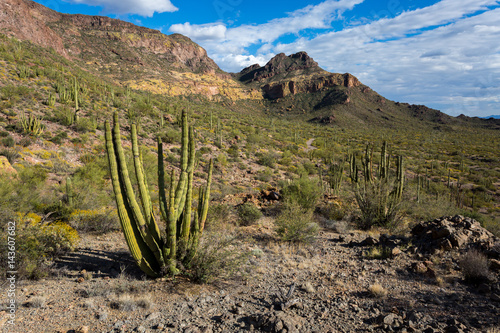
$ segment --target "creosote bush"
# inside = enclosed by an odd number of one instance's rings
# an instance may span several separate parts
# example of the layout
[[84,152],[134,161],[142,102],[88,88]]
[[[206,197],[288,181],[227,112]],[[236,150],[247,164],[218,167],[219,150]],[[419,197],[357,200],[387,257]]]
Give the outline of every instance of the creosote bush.
[[241,267],[249,257],[250,253],[240,250],[237,244],[237,237],[229,232],[224,232],[221,234],[220,230],[207,230],[200,242],[198,249],[194,257],[188,265],[188,274],[195,282],[202,283],[210,283],[218,279],[229,278],[236,276],[241,271]]
[[286,202],[292,204],[296,204],[305,209],[311,209],[315,207],[317,203],[323,192],[321,188],[318,183],[317,179],[311,179],[306,175],[302,175],[301,177],[290,182],[282,184],[282,193],[284,198]]
[[263,215],[259,208],[252,203],[251,202],[247,202],[237,207],[238,216],[241,224],[246,226],[254,224],[257,220],[261,218]]
[[279,238],[284,241],[295,242],[303,242],[308,243],[314,240],[319,230],[318,224],[313,221],[313,213],[311,209],[306,209],[295,203],[287,204],[277,217],[275,221],[276,228],[276,232]]

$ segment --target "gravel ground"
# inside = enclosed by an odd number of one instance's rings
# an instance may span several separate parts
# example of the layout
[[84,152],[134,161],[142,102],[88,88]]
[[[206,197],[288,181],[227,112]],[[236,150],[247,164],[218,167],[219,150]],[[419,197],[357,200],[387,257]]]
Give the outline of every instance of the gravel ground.
[[[18,308],[14,325],[8,324],[6,311],[0,312],[0,327],[5,332],[242,332],[250,331],[281,332],[500,332],[500,300],[498,279],[473,286],[464,283],[457,264],[458,253],[453,251],[431,256],[424,255],[402,240],[386,259],[372,259],[374,246],[365,245],[368,234],[356,231],[340,234],[324,228],[315,243],[308,245],[292,246],[275,241],[270,234],[270,228],[264,224],[259,226],[240,228],[238,233],[246,235],[238,240],[238,248],[252,253],[248,262],[234,278],[205,285],[196,284],[183,277],[150,280],[143,278],[132,262],[121,233],[114,233],[97,236],[83,235],[80,250],[61,259],[54,270],[55,275],[40,281],[19,281],[17,293]],[[414,268],[423,265],[429,268],[426,273]]]

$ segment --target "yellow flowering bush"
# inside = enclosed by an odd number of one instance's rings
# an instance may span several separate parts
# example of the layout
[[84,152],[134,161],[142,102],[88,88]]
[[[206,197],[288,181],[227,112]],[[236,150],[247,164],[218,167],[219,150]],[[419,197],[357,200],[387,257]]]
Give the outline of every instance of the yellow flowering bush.
[[[66,223],[59,221],[48,223],[43,223],[40,215],[33,213],[24,214],[17,211],[13,224],[15,222],[15,230],[8,229],[11,232],[3,232],[0,236],[2,244],[8,244],[7,237],[11,236],[10,240],[15,246],[15,268],[19,273],[20,277],[36,279],[44,277],[48,274],[48,268],[55,257],[68,252],[73,251],[77,248],[80,238],[77,231]],[[1,251],[0,258],[5,261],[4,256],[8,255],[9,251]]]
[[85,210],[77,209],[72,212],[69,218],[69,224],[74,228],[80,231],[91,232],[99,232],[99,233],[119,230],[120,226],[116,209],[111,207],[101,207],[103,208]]

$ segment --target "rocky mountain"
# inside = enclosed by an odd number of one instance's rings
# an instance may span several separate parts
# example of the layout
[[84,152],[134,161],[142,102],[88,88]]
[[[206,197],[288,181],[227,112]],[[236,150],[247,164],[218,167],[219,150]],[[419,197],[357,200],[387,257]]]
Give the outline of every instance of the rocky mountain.
[[61,14],[30,0],[3,0],[0,4],[0,33],[15,37],[21,40],[27,40],[41,46],[51,48],[68,59],[77,63],[87,70],[106,77],[118,83],[132,87],[170,95],[180,95],[186,92],[200,94],[210,97],[217,95],[222,95],[233,99],[250,98],[254,92],[248,90],[232,80],[230,76],[219,68],[213,60],[208,57],[206,51],[188,38],[178,34],[166,35],[158,31],[115,19],[99,16]]
[[287,56],[281,53],[272,58],[265,66],[253,65],[236,74],[230,74],[221,70],[204,49],[186,37],[178,34],[166,35],[158,31],[108,17],[64,14],[52,10],[30,0],[1,0],[0,5],[0,33],[33,43],[53,50],[92,74],[119,85],[170,96],[202,95],[214,101],[228,100],[232,102],[244,100],[255,101],[253,108],[262,109],[262,105],[271,114],[298,116],[304,120],[342,126],[351,124],[389,126],[395,127],[410,122],[438,127],[460,123],[498,128],[498,122],[477,119],[455,118],[424,106],[393,102],[378,94],[349,73],[342,74],[325,71],[305,51]]
[[261,87],[264,97],[270,99],[276,99],[300,93],[314,93],[329,88],[342,86],[347,88],[361,86],[359,80],[350,74],[338,74],[330,73],[320,68],[317,63],[305,52],[298,52],[287,57],[283,52],[274,57],[263,67],[255,65],[243,69],[236,77],[243,83],[257,85]]
[[275,56],[264,66],[253,65],[244,69],[239,73],[234,75],[237,80],[252,88],[260,90],[264,98],[268,101],[267,106],[270,113],[291,116],[297,116],[302,119],[318,123],[345,126],[351,124],[374,125],[396,127],[400,124],[411,122],[418,124],[426,124],[431,123],[434,127],[454,124],[461,121],[441,112],[421,105],[413,105],[395,102],[388,100],[360,82],[356,77],[349,73],[331,73],[324,70],[304,51],[287,56],[282,53]]

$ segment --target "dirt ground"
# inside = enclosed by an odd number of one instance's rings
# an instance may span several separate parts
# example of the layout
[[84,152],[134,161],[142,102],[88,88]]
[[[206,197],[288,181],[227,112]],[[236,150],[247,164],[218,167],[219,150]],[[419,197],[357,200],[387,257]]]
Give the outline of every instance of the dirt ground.
[[[458,253],[453,251],[431,256],[424,255],[400,239],[397,248],[386,259],[373,259],[372,247],[363,242],[370,234],[357,231],[336,232],[324,227],[313,244],[296,246],[278,242],[271,236],[269,218],[262,218],[256,226],[238,228],[237,249],[251,253],[249,259],[232,279],[220,280],[210,284],[197,284],[184,277],[166,278],[153,280],[144,278],[132,261],[121,233],[97,235],[83,235],[79,250],[62,258],[55,264],[52,276],[40,281],[19,281],[17,293],[18,308],[14,325],[8,323],[8,312],[0,312],[0,324],[3,332],[204,332],[380,332],[500,332],[500,302],[498,281],[477,285],[465,284],[457,264]],[[433,268],[424,273],[412,269],[422,263]]]

